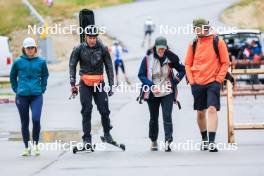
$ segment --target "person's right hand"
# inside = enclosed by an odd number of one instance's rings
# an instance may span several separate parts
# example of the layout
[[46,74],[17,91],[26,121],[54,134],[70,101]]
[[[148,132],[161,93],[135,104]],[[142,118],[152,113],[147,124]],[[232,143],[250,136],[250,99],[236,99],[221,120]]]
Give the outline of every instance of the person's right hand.
[[76,85],[72,85],[71,90],[72,94],[76,96],[77,94],[78,96],[78,89]]
[[156,85],[154,85],[153,89],[153,93],[155,93],[159,94],[160,92],[160,90],[158,86]]

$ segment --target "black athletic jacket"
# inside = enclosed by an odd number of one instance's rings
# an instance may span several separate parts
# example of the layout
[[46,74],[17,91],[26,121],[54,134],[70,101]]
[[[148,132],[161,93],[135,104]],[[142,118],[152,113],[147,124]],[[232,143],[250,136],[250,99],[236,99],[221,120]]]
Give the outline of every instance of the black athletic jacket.
[[87,43],[85,42],[82,43],[73,49],[70,59],[69,63],[70,77],[70,81],[71,85],[75,85],[76,81],[76,67],[79,61],[80,65],[80,69],[79,74],[81,76],[84,74],[90,75],[94,75],[103,74],[104,70],[104,66],[105,66],[109,84],[111,87],[114,83],[114,77],[112,61],[111,57],[107,48],[107,47],[104,46],[100,40],[97,40],[97,44],[93,47],[89,47]]

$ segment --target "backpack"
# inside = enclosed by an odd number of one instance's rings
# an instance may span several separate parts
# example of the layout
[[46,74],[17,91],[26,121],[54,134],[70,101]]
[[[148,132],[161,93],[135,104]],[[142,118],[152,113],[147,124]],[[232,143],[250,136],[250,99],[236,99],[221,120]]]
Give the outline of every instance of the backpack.
[[[219,41],[219,37],[216,35],[215,37],[214,35],[213,42],[213,47],[217,57],[220,63],[220,54],[218,46]],[[193,55],[194,57],[195,55],[196,49],[198,41],[198,40],[196,37],[193,41],[192,47]],[[232,84],[234,84],[234,78],[230,72],[227,72],[226,77],[225,75],[225,80],[227,80],[231,81]],[[189,81],[187,80],[187,84]],[[186,78],[187,79],[187,76]]]

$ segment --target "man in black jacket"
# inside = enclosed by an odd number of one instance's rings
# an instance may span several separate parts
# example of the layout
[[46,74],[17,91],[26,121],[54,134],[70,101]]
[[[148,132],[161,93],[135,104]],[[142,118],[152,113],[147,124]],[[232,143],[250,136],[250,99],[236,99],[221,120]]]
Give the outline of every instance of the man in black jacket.
[[[110,112],[108,104],[108,97],[113,95],[112,88],[114,82],[114,78],[112,60],[108,51],[107,47],[105,47],[101,41],[97,38],[98,34],[96,28],[89,28],[90,30],[86,34],[86,41],[82,43],[73,49],[70,59],[69,65],[70,73],[70,82],[72,89],[72,94],[77,94],[78,90],[76,86],[76,67],[79,62],[80,68],[79,74],[81,78],[79,86],[80,95],[80,99],[82,107],[81,113],[82,115],[82,125],[84,134],[82,138],[85,144],[92,144],[91,129],[91,125],[92,101],[92,97],[93,97],[101,116],[101,120],[104,132],[104,136],[108,142],[113,141],[110,131],[112,127],[110,123],[109,116]],[[99,89],[105,86],[104,78],[103,77],[104,67],[105,67],[108,79],[109,87],[110,89],[107,96],[105,89]]]

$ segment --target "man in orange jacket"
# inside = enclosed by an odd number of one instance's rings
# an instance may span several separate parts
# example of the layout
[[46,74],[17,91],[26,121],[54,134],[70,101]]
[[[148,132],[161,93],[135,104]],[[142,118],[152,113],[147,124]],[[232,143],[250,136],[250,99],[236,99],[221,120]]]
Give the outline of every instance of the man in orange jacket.
[[[199,128],[201,132],[202,137],[202,141],[201,150],[208,150],[211,152],[217,152],[218,150],[215,143],[215,137],[217,129],[218,123],[217,111],[221,110],[220,109],[220,93],[221,83],[223,82],[228,70],[229,66],[229,56],[227,48],[225,42],[220,38],[217,45],[219,52],[217,55],[214,46],[215,34],[211,34],[210,31],[209,21],[202,19],[194,19],[193,22],[194,30],[197,36],[195,46],[193,48],[194,42],[189,45],[188,50],[186,57],[185,64],[187,77],[189,82],[191,86],[192,93],[194,98],[194,110],[197,110],[197,120]],[[208,112],[208,125],[206,118],[206,112]],[[207,135],[207,131],[209,132]]]

